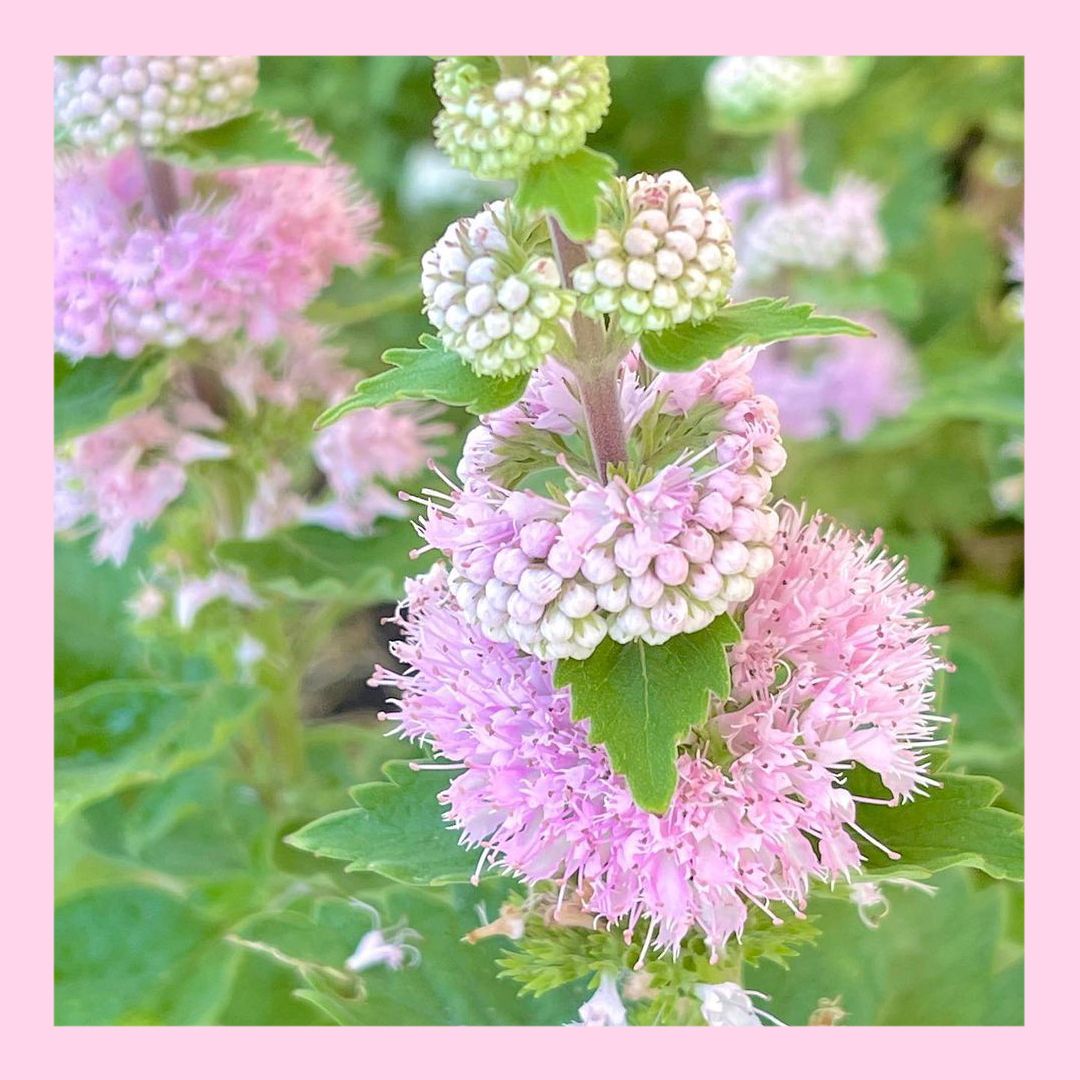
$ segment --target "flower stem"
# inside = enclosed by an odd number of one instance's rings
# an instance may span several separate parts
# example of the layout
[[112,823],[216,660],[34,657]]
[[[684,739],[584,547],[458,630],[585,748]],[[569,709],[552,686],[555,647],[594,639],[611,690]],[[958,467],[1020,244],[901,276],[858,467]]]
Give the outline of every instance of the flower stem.
[[[801,132],[798,120],[794,120],[777,132],[773,140],[773,151],[778,180],[778,194],[780,203],[790,203],[802,193],[800,175],[801,147]],[[792,346],[789,341],[779,341],[770,346],[771,354],[779,363],[792,362]],[[785,268],[779,272],[775,283],[778,295],[790,298],[792,290],[791,272]]]
[[[576,312],[570,320],[576,354],[567,364],[576,377],[587,422],[587,428],[599,478],[606,482],[608,465],[627,461],[628,456],[627,441],[619,395],[618,364],[623,351],[616,335],[608,335],[602,323]],[[584,248],[570,239],[553,216],[548,215],[548,223],[563,284],[568,286],[571,273],[587,258]]]
[[139,153],[146,180],[148,196],[159,224],[165,226],[179,209],[179,197],[174,169],[169,163],[150,157],[145,149],[140,148]]

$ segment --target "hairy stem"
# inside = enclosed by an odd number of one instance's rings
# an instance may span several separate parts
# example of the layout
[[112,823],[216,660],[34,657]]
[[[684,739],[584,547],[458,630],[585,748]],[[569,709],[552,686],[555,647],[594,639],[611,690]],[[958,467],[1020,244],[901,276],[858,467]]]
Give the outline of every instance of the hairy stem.
[[[602,323],[576,312],[570,321],[576,354],[567,364],[576,377],[586,417],[588,432],[599,479],[606,482],[608,465],[627,461],[628,455],[626,435],[619,396],[618,363],[621,356],[617,338],[607,334]],[[574,269],[585,261],[587,256],[582,246],[572,241],[564,232],[554,217],[549,215],[548,223],[562,280],[567,286]]]
[[790,202],[800,194],[802,189],[800,176],[801,154],[801,136],[798,121],[793,121],[775,134],[773,142],[773,152],[779,183],[779,197],[782,202]]
[[179,209],[179,197],[174,169],[170,164],[150,157],[144,148],[139,151],[146,181],[148,196],[158,222],[163,226],[167,224]]

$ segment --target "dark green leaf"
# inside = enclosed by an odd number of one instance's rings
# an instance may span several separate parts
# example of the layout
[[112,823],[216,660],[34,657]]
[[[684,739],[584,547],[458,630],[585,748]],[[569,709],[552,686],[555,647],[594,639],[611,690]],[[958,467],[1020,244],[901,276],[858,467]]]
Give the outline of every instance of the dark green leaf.
[[217,546],[215,553],[222,561],[242,566],[253,586],[297,600],[349,600],[365,605],[396,600],[400,595],[404,578],[427,568],[424,560],[411,560],[408,553],[418,542],[411,520],[381,521],[372,535],[356,538],[312,524],[281,529],[260,540],[227,540]]
[[153,681],[133,680],[99,683],[59,700],[56,707],[56,760],[55,793],[57,820],[62,820],[82,806],[108,796],[121,789],[164,778],[211,756],[250,719],[262,696],[256,688],[220,683],[171,685]]
[[321,159],[300,145],[285,123],[273,114],[261,111],[253,111],[216,126],[186,133],[154,150],[155,156],[182,167],[198,171],[206,171],[269,164],[317,165]]
[[358,808],[339,811],[314,821],[287,838],[287,843],[316,855],[349,862],[348,870],[375,872],[405,884],[430,885],[469,881],[474,874],[478,856],[459,844],[459,834],[443,821],[443,807],[435,800],[454,774],[440,770],[414,770],[408,761],[394,761],[383,767],[388,780],[358,785],[350,791]]
[[571,686],[573,719],[590,719],[590,742],[605,745],[615,771],[625,776],[637,804],[658,815],[668,808],[677,783],[676,760],[678,743],[707,716],[710,692],[725,701],[731,689],[725,647],[739,640],[739,630],[727,614],[696,633],[679,635],[656,647],[639,641],[621,645],[607,637],[587,660],[560,660],[555,669],[555,686]]
[[599,219],[599,202],[603,186],[614,177],[616,165],[610,157],[584,147],[572,154],[532,165],[521,180],[514,201],[523,210],[555,214],[565,233],[573,240],[582,241],[589,239],[596,231]]
[[60,354],[54,355],[54,437],[57,442],[62,442],[100,427],[148,405],[154,400],[167,378],[168,366],[163,356],[150,350],[136,359],[126,360],[114,356],[88,357],[74,364],[70,363]]
[[[993,805],[1002,790],[1002,784],[994,778],[945,773],[933,777],[943,786],[931,789],[929,796],[896,806],[861,804],[858,813],[858,825],[883,845],[902,855],[898,863],[864,840],[860,845],[867,860],[864,868],[867,873],[886,875],[896,873],[914,876],[956,866],[976,867],[992,877],[1023,880],[1023,817]],[[862,769],[851,774],[849,789],[854,793],[882,798],[886,794],[876,779]]]
[[747,347],[796,338],[843,335],[867,337],[874,335],[868,328],[840,317],[815,315],[812,304],[792,304],[785,299],[758,298],[740,303],[726,305],[711,319],[698,323],[686,323],[664,331],[643,333],[641,343],[646,360],[656,368],[667,371],[689,371],[735,347]]
[[316,428],[323,428],[357,409],[375,407],[409,399],[434,400],[449,405],[465,407],[476,415],[500,409],[516,401],[524,391],[528,378],[526,373],[506,379],[477,375],[458,355],[444,349],[438,339],[430,335],[420,335],[421,349],[391,349],[383,354],[383,360],[393,367],[361,381],[351,396],[324,412],[316,422]]

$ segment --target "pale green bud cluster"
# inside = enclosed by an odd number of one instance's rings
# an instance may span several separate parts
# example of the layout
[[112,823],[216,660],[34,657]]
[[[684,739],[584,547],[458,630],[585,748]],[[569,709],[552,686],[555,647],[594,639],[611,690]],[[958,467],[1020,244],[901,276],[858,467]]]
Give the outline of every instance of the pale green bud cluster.
[[423,256],[421,285],[426,313],[446,348],[460,355],[480,375],[510,377],[535,368],[556,347],[561,321],[574,313],[574,296],[562,286],[560,271],[542,229],[515,228],[512,208],[504,201],[495,202],[474,217],[452,223],[437,244]]
[[444,108],[435,119],[436,142],[456,166],[467,169],[481,179],[519,178],[529,166],[574,152],[584,145],[587,135],[598,128],[610,105],[609,77],[604,57],[571,56],[544,58],[515,58],[523,70],[512,75],[503,72],[492,58],[446,57],[436,65],[435,88]]
[[710,68],[705,79],[705,95],[714,127],[720,130],[754,132],[775,130],[801,114],[813,109],[838,103],[858,88],[871,62],[868,58],[836,56],[730,56],[719,59]]
[[59,59],[54,66],[54,103],[57,128],[75,145],[112,153],[132,145],[155,147],[191,130],[215,125],[248,110],[258,85],[258,59],[253,56],[190,56],[168,57],[108,56],[76,64]]
[[627,335],[635,336],[646,331],[661,331],[688,321],[708,320],[728,298],[736,265],[731,230],[716,195],[707,188],[696,190],[683,173],[673,170],[659,175],[639,174],[619,183],[618,197],[606,205],[600,229],[584,247],[589,259],[573,271],[572,284],[579,297],[579,311],[591,318],[610,316]]

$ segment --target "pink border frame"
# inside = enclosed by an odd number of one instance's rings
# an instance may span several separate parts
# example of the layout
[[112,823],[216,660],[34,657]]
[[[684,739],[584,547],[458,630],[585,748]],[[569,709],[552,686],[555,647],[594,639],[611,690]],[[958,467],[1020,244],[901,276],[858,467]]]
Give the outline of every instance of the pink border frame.
[[[900,0],[886,6],[846,0],[735,6],[686,0],[666,10],[614,4],[609,15],[578,0],[419,2],[383,6],[309,0],[298,10],[191,0],[176,5],[48,0],[19,10],[18,35],[2,66],[7,135],[5,256],[0,262],[5,302],[7,406],[0,428],[9,511],[3,536],[9,585],[0,655],[16,657],[6,681],[9,766],[5,785],[4,1016],[12,1019],[7,1045],[36,1075],[96,1078],[222,1076],[235,1071],[273,1078],[328,1071],[474,1077],[510,1072],[521,1080],[598,1066],[615,1075],[656,1075],[660,1069],[751,1070],[758,1076],[836,1077],[857,1069],[880,1079],[958,1074],[961,1068],[1003,1078],[1035,1065],[1033,1050],[1073,1057],[1068,1019],[1077,986],[1062,946],[1071,940],[1068,881],[1076,862],[1067,855],[1075,835],[1064,799],[1076,780],[1071,755],[1052,750],[1042,724],[1075,725],[1075,718],[1049,698],[1073,658],[1060,574],[1051,581],[1061,544],[1043,518],[1060,486],[1048,463],[1062,460],[1058,446],[1078,379],[1065,288],[1075,277],[1076,245],[1050,245],[1076,213],[1074,174],[1063,158],[1075,127],[1075,36],[1059,3],[1037,0],[1018,10],[1015,4]],[[1055,357],[1053,388],[1045,377],[1048,361],[1032,365],[1026,496],[1030,547],[1028,683],[1030,785],[1027,1022],[1025,1028],[813,1029],[626,1029],[54,1029],[52,1025],[51,694],[51,381],[41,357],[48,350],[51,196],[51,56],[56,53],[159,52],[329,54],[349,43],[356,54],[567,52],[620,54],[793,53],[1024,54],[1028,59],[1027,259],[1035,272],[1026,292],[1027,326],[1036,356]]]

